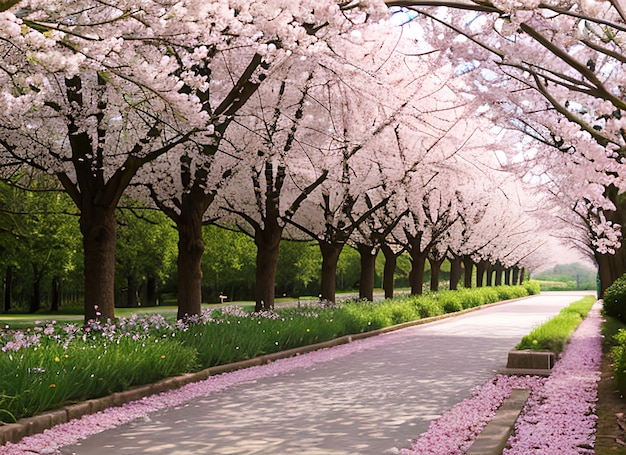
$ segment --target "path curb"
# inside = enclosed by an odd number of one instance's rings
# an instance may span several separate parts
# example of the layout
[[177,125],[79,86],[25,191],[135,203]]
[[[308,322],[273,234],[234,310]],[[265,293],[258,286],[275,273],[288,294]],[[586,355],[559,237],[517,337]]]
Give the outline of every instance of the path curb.
[[499,409],[497,410],[496,415],[486,426],[478,436],[465,455],[501,455],[507,443],[508,439],[521,412],[528,398],[530,391],[527,389],[514,389],[510,397],[505,399]]
[[191,383],[201,381],[213,376],[255,366],[263,365],[280,359],[287,358],[318,350],[350,343],[362,339],[414,326],[433,322],[484,309],[525,299],[533,295],[492,303],[455,312],[421,319],[361,333],[343,336],[332,340],[273,353],[234,363],[212,367],[197,372],[164,379],[152,384],[134,387],[105,397],[87,400],[82,402],[65,406],[57,410],[47,411],[36,416],[20,419],[16,423],[0,425],[0,446],[9,443],[17,443],[25,437],[41,433],[57,425],[62,424],[81,417],[99,412],[111,407],[115,407],[153,395],[179,388]]

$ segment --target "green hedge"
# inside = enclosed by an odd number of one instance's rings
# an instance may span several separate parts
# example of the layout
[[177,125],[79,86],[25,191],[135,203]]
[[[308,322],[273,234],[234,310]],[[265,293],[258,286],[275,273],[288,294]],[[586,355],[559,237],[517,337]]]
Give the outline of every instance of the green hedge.
[[615,376],[618,387],[622,392],[626,392],[626,329],[621,329],[614,338],[616,345],[612,348]]
[[614,317],[622,322],[626,323],[626,273],[613,282],[605,291],[603,299],[603,312],[605,316]]

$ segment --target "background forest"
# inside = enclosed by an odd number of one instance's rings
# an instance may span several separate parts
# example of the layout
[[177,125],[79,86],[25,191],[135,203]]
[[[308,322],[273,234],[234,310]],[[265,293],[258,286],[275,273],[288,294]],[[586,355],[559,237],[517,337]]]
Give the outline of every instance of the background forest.
[[[38,182],[29,182],[29,190],[1,183],[0,208],[4,222],[13,224],[3,226],[0,235],[0,269],[3,276],[3,311],[73,310],[82,312],[83,252],[76,211],[66,195],[47,186],[44,179]],[[140,207],[138,203],[127,198],[118,210],[118,240],[116,276],[116,306],[148,306],[160,304],[175,304],[177,288],[176,261],[178,236],[170,220],[159,211]],[[256,247],[253,240],[245,234],[207,224],[204,228],[205,250],[203,261],[203,294],[207,303],[219,302],[221,293],[229,300],[253,300]],[[319,292],[321,259],[318,246],[313,242],[301,241],[283,241],[277,273],[276,295],[289,297],[314,296]],[[357,289],[360,271],[359,253],[351,247],[342,252],[338,267],[337,286],[340,292]],[[410,264],[408,257],[400,256],[395,278],[397,287],[407,287]],[[382,254],[377,263],[376,286],[381,287],[383,262]],[[446,277],[449,270],[444,268],[442,276]]]
[[[17,311],[45,311],[82,312],[83,252],[76,212],[66,194],[55,190],[51,179],[28,181],[29,190],[5,183],[0,184],[0,208],[5,225],[0,236],[0,268],[2,275],[3,304],[0,312]],[[142,207],[130,198],[126,198],[118,210],[116,286],[116,307],[175,305],[177,290],[177,233],[171,221],[159,211]],[[205,303],[217,303],[224,294],[227,301],[254,300],[255,247],[253,239],[246,234],[207,224],[204,228],[205,251],[203,259],[203,293]],[[295,298],[317,296],[320,288],[321,253],[315,241],[282,241],[276,280],[276,296]],[[542,282],[542,289],[595,289],[595,272],[586,265],[561,263],[532,277]],[[358,290],[360,271],[360,255],[353,247],[342,250],[337,270],[337,289],[342,292]],[[410,258],[405,254],[399,256],[394,281],[396,289],[409,287]],[[382,288],[384,256],[378,255],[376,264],[375,287]],[[444,284],[449,278],[450,267],[447,260],[442,266],[440,281]],[[430,280],[428,263],[424,283]]]

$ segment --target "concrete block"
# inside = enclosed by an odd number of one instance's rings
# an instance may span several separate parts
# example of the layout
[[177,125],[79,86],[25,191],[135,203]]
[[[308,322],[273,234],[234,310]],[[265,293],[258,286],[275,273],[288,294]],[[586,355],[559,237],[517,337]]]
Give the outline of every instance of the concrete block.
[[544,351],[522,350],[513,350],[508,353],[507,369],[550,369],[554,366],[555,360],[555,354],[552,352]]
[[511,432],[520,413],[529,396],[529,390],[516,390],[512,391],[511,396],[504,401],[496,413],[496,415],[487,425],[479,435],[466,453],[466,455],[501,455],[505,447]]
[[86,415],[93,413],[93,405],[92,400],[78,403],[66,406],[64,409],[66,410],[68,416],[68,420],[78,419]]
[[0,426],[0,445],[4,445],[8,442],[16,443],[26,436],[27,436],[27,427],[21,424],[15,423],[13,424],[8,424]]

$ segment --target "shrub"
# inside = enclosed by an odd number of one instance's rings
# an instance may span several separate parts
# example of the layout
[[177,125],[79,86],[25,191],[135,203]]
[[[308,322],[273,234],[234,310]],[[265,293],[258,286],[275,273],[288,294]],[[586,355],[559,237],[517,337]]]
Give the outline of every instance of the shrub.
[[495,288],[499,296],[498,300],[506,300],[528,296],[529,292],[524,287],[516,286],[510,286],[498,286]]
[[621,321],[626,323],[626,273],[616,280],[606,289],[603,300],[603,311],[604,315],[614,317]]
[[493,287],[488,286],[486,287],[476,288],[475,292],[477,292],[480,299],[480,305],[491,303],[498,301],[499,299],[498,291]]
[[441,305],[446,313],[451,313],[460,311],[464,309],[463,303],[461,298],[459,294],[455,292],[445,291],[439,294],[439,300]]
[[465,309],[476,307],[481,305],[483,300],[479,294],[475,290],[471,289],[464,288],[459,290],[459,298],[461,299],[464,310]]
[[390,301],[385,304],[389,311],[392,324],[397,324],[420,319],[421,316],[417,308],[410,299],[399,299]]
[[528,293],[528,295],[535,295],[541,293],[540,284],[538,281],[531,280],[529,281],[525,281],[522,285],[526,290]]
[[623,392],[626,392],[626,329],[621,329],[614,338],[616,345],[612,348],[612,352],[614,363],[615,376],[618,388]]
[[440,315],[444,313],[443,309],[440,303],[436,297],[430,295],[426,296],[421,296],[414,299],[414,304],[416,307],[421,318],[431,317]]

